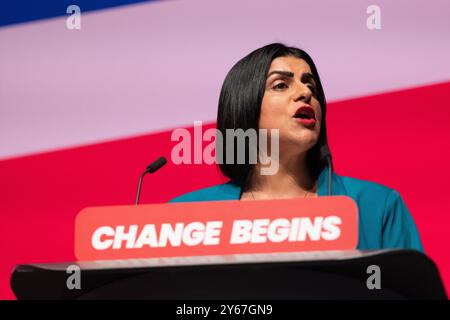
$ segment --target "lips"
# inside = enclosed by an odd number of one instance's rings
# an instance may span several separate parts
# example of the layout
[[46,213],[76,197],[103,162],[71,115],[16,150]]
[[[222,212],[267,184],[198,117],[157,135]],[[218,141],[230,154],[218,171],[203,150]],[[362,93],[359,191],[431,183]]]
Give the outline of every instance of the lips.
[[299,108],[298,108],[295,114],[294,113],[294,118],[309,120],[316,120],[314,111],[312,107],[308,106],[303,106]]

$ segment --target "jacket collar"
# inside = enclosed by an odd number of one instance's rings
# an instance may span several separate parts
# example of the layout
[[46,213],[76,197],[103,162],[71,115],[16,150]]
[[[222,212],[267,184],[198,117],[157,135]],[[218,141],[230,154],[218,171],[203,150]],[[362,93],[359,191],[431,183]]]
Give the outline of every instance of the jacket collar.
[[[321,172],[318,179],[318,196],[328,196],[328,188],[329,172],[329,168],[327,165]],[[347,195],[347,191],[344,185],[341,177],[333,172],[332,173],[332,194],[330,195]]]
[[[318,196],[328,196],[328,177],[329,167],[327,166],[322,169],[322,170],[319,176],[318,181]],[[333,172],[332,175],[332,195],[347,195],[347,191],[344,185],[341,177]],[[228,184],[232,190],[227,190],[232,193],[231,198],[239,200],[242,190],[242,185],[238,182],[234,182],[230,181]]]

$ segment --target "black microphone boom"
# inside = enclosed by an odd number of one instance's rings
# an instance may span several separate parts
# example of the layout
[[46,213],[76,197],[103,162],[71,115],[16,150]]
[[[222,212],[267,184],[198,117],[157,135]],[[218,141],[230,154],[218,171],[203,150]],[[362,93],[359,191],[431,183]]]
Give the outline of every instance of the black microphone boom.
[[329,170],[328,171],[328,195],[331,196],[332,194],[332,177],[333,169],[332,158],[331,153],[329,149],[328,144],[326,144],[321,147],[321,153],[323,158],[327,158],[326,159],[328,163]]
[[141,175],[139,180],[136,198],[135,204],[137,205],[138,204],[141,190],[142,181],[144,176],[148,173],[153,173],[160,169],[162,167],[167,163],[167,161],[165,157],[160,157],[155,161],[149,165],[148,165],[146,169]]

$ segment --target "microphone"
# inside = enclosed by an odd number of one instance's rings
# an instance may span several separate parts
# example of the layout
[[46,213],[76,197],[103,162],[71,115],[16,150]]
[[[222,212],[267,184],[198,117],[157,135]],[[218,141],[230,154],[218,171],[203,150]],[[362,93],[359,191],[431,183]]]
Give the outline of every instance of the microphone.
[[167,161],[165,157],[160,157],[155,161],[149,165],[148,165],[146,169],[140,176],[139,182],[138,185],[136,199],[135,204],[138,205],[141,189],[142,181],[144,176],[148,173],[153,173],[160,169],[162,167],[167,163]]
[[332,194],[332,175],[333,171],[332,158],[331,153],[329,149],[328,144],[324,144],[326,145],[322,145],[321,149],[321,153],[323,157],[327,159],[329,169],[328,174],[328,195],[331,196]]

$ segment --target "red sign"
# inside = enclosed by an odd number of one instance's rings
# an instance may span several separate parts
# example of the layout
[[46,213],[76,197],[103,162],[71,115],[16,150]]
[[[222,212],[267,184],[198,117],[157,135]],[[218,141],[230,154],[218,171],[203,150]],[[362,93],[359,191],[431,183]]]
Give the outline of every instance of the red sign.
[[325,196],[316,198],[272,200],[201,202],[122,206],[84,208],[77,216],[75,235],[75,254],[78,260],[95,260],[189,256],[218,255],[249,253],[262,253],[329,250],[351,250],[356,248],[358,237],[358,209],[356,204],[351,198],[344,196]]

